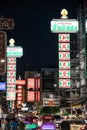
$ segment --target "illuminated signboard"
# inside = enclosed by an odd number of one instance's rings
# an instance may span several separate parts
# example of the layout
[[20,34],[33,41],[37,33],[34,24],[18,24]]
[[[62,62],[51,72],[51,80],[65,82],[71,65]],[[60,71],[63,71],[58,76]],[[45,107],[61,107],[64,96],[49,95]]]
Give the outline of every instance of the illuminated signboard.
[[[23,100],[23,94],[22,85],[18,85],[17,88],[17,108],[20,108],[20,106]],[[19,101],[21,101],[20,104],[19,106]],[[20,79],[19,78],[19,80],[20,80]]]
[[59,104],[58,99],[54,98],[43,98],[43,106],[58,106]]
[[6,100],[15,100],[16,94],[17,93],[13,91],[11,92],[7,91],[6,96]]
[[61,43],[67,43],[68,42],[69,44],[70,40],[70,34],[60,34],[58,35],[58,39],[59,43],[63,42]]
[[25,80],[18,79],[17,81],[16,79],[16,84],[19,85],[25,85]]
[[16,58],[7,58],[7,88],[6,99],[9,100],[15,100],[16,96],[16,83],[15,85],[16,81]]
[[59,78],[70,78],[70,70],[59,70]]
[[59,52],[59,60],[70,60],[70,52]]
[[64,19],[65,20],[59,19],[53,19],[51,22],[51,31],[54,33],[75,33],[79,30],[78,21],[74,19],[66,19],[68,20]]
[[58,36],[59,44],[60,42],[64,43],[68,42],[69,44],[70,40],[70,34],[59,34]]
[[16,90],[16,85],[8,85],[7,87],[7,91],[11,91],[11,92]]
[[35,78],[35,89],[38,89],[36,90],[40,89],[40,78]]
[[85,21],[85,30],[87,34],[87,18]]
[[55,124],[48,122],[46,123],[45,123],[41,126],[41,130],[56,130],[55,125]]
[[[58,63],[59,67],[59,88],[69,88],[71,87],[70,80],[71,76],[70,69],[70,57],[71,59],[70,54],[70,33],[75,33],[79,31],[79,24],[77,20],[75,19],[68,19],[68,11],[66,9],[62,9],[61,12],[61,19],[52,19],[50,23],[50,26],[52,33],[58,33],[58,55],[59,65]],[[86,24],[85,26],[87,27]]]
[[59,79],[59,87],[62,88],[70,88],[71,84],[71,83],[70,79]]
[[7,57],[19,57],[23,56],[23,48],[19,46],[16,47],[14,46],[15,47],[11,46],[13,47],[9,46],[7,48],[7,53],[6,51]]
[[28,91],[27,94],[27,101],[30,102],[34,102],[35,100],[35,92],[33,91]]
[[0,82],[0,90],[6,90],[6,83],[4,82]]
[[70,69],[70,61],[59,61],[59,69]]
[[70,43],[59,43],[59,51],[69,51],[70,49]]
[[40,92],[38,91],[34,92],[36,93],[35,96],[36,100],[35,98],[36,102],[40,102]]
[[34,78],[28,78],[28,89],[31,89],[29,88],[34,89]]
[[0,21],[0,29],[9,30],[15,29],[14,28],[14,20],[13,19],[3,18],[1,16]]

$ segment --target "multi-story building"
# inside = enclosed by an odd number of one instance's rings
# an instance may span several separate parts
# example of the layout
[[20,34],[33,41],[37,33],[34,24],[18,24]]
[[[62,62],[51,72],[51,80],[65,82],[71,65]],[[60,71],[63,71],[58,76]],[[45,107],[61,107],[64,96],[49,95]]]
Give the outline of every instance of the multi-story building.
[[[57,77],[56,79],[56,77],[58,73],[58,68],[41,68],[41,98],[43,102],[43,106],[48,106],[53,105],[54,106],[53,102],[54,104],[54,102],[57,103],[58,103],[55,98],[57,90],[58,90],[58,81],[57,83],[58,79]],[[56,105],[58,104],[55,104]]]
[[[86,98],[87,100],[87,80],[86,82],[87,74],[87,19],[86,21],[87,17],[87,0],[84,0],[84,1],[83,5],[80,5],[77,9],[77,19],[79,23],[79,32],[78,30],[77,34],[72,34],[71,37],[71,51],[70,49],[71,57],[71,87],[70,89],[62,90],[65,94],[64,93],[64,98],[66,98],[66,102],[69,103],[70,101],[70,108],[72,105],[72,108],[84,108],[85,111],[86,109],[87,103]],[[66,94],[67,96],[68,94],[68,100],[67,98]]]

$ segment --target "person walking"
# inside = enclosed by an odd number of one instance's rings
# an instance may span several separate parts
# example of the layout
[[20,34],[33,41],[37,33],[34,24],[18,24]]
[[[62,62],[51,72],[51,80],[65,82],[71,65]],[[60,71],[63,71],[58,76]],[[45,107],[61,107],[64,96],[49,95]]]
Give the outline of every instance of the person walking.
[[2,118],[1,121],[1,129],[4,130],[5,130],[6,126],[6,122],[4,118]]
[[15,118],[12,118],[10,122],[10,130],[17,130],[17,121],[16,123]]
[[70,122],[69,124],[68,120],[64,120],[61,122],[60,129],[63,130],[70,130]]
[[25,130],[25,123],[22,121],[20,121],[18,125],[18,129],[16,130]]
[[10,130],[10,119],[8,117],[6,120],[6,125],[5,130]]

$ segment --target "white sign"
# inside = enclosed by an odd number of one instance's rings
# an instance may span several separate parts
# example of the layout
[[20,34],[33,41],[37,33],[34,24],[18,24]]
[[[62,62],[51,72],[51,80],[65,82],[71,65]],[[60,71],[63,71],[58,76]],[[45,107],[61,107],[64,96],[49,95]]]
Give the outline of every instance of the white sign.
[[23,56],[23,48],[19,46],[15,47],[11,46],[13,47],[8,46],[7,49],[7,53],[6,51],[7,57],[19,57]]
[[43,98],[43,106],[59,106],[59,103],[58,99],[54,98]]
[[74,19],[63,19],[65,20],[59,19],[53,19],[51,22],[51,31],[54,33],[76,33],[79,29],[78,21]]
[[28,107],[22,107],[21,110],[24,111],[28,111]]

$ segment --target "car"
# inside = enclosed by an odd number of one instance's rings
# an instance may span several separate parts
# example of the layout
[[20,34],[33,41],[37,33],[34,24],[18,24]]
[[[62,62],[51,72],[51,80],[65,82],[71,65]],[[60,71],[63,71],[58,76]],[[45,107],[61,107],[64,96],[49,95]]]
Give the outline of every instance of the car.
[[79,119],[69,119],[68,121],[70,124],[70,130],[81,130],[81,128],[83,125],[83,120]]
[[84,119],[82,127],[81,126],[80,130],[87,130],[87,118],[85,119]]

